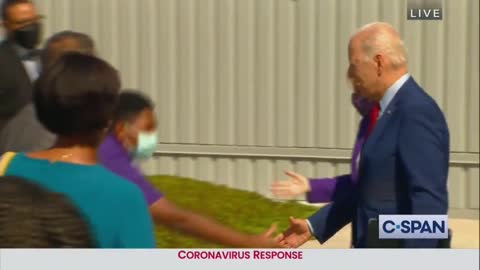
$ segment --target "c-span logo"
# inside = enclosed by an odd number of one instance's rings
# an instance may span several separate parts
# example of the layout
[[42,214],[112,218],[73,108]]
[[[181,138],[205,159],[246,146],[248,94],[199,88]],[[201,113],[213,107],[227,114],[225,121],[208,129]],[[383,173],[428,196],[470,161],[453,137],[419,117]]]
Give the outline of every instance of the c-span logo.
[[379,238],[382,239],[448,239],[448,215],[379,215]]

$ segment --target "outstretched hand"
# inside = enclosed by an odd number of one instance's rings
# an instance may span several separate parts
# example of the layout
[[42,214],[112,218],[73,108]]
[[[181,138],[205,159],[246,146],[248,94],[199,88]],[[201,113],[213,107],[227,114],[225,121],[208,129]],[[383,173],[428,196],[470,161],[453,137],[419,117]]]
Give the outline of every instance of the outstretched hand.
[[285,247],[287,246],[281,244],[280,242],[281,238],[281,235],[274,237],[273,236],[277,229],[277,225],[276,224],[272,224],[272,226],[264,232],[258,235],[253,236],[250,241],[251,242],[249,246],[251,247],[258,248],[280,248]]
[[276,181],[271,186],[271,190],[274,196],[280,198],[289,199],[296,196],[305,194],[311,190],[310,185],[308,179],[304,176],[292,171],[288,171],[284,173],[290,177],[288,180]]
[[312,235],[305,219],[299,219],[290,217],[290,227],[286,230],[278,237],[280,245],[291,248],[298,248],[310,239]]

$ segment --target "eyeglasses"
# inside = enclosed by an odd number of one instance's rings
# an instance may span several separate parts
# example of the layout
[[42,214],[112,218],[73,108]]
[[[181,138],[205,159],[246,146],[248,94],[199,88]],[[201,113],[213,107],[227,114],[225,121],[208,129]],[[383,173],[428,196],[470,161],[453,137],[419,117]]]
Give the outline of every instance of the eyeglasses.
[[42,15],[37,15],[36,17],[18,21],[11,21],[9,20],[7,21],[10,26],[15,29],[17,28],[20,28],[31,24],[40,22],[41,21],[46,17]]

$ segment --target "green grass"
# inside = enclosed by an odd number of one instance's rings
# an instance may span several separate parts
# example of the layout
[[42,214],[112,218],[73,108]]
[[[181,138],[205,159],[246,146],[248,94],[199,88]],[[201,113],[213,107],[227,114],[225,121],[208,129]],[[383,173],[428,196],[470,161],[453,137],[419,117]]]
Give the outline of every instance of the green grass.
[[[186,178],[167,176],[153,176],[149,178],[157,188],[163,192],[166,197],[180,207],[202,214],[230,227],[248,233],[261,233],[270,227],[272,223],[277,223],[279,233],[288,227],[288,216],[301,217],[307,217],[315,212],[317,208],[304,205],[294,202],[275,202],[252,192],[237,190],[209,183]],[[158,226],[155,233],[158,247],[163,248],[219,248],[223,246],[187,236],[182,234],[168,229],[162,226]]]

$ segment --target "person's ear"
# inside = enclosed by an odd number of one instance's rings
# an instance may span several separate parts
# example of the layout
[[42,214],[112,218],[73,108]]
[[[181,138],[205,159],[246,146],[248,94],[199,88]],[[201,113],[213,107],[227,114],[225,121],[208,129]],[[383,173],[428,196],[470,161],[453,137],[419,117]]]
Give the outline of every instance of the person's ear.
[[1,19],[0,20],[0,25],[3,29],[3,31],[6,37],[7,33],[8,33],[12,31],[11,27],[12,28],[13,27],[11,22],[7,21],[9,20],[5,18]]
[[124,138],[126,134],[125,129],[125,123],[120,121],[120,122],[115,123],[112,129],[112,130],[114,134],[117,138],[122,139]]
[[384,66],[384,56],[379,54],[374,56],[374,60],[377,70],[377,76],[381,76],[383,74]]
[[8,22],[4,20],[0,20],[0,27],[3,28],[3,31],[2,31],[5,36],[6,36],[9,28],[9,26]]

